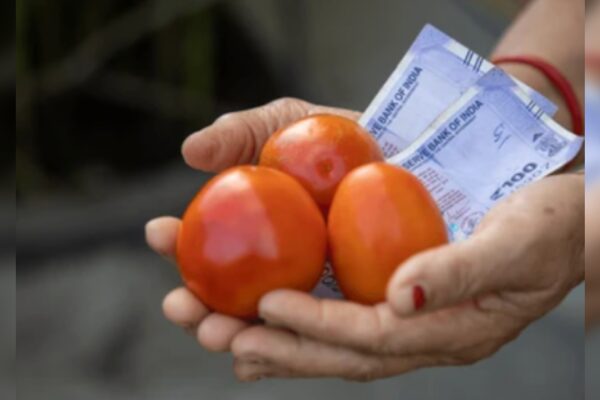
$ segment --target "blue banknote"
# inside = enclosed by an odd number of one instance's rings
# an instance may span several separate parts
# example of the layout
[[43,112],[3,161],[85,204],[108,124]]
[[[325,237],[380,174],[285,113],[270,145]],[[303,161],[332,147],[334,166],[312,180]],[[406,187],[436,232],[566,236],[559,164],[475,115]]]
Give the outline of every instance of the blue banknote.
[[[431,25],[426,25],[420,33],[408,51],[364,113],[360,121],[377,139],[386,157],[391,157],[407,147],[445,110],[478,80],[483,75],[494,68],[493,64]],[[556,106],[543,96],[517,80],[518,85],[543,109],[546,114],[552,116],[556,111]]]
[[468,237],[486,213],[492,206],[520,188],[558,170],[574,159],[582,147],[583,139],[566,130],[547,115],[515,81],[500,69],[493,68],[483,76],[444,112],[408,147],[387,161],[409,170],[419,177],[428,188],[441,210],[453,240],[459,240]]

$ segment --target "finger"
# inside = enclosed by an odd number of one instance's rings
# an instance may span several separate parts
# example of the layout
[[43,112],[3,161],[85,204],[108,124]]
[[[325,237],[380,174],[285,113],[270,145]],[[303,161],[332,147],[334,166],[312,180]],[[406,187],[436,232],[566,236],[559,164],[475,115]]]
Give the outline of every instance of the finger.
[[502,342],[517,330],[515,323],[502,315],[480,310],[471,303],[436,312],[417,315],[411,318],[399,318],[386,302],[373,307],[338,300],[318,299],[304,293],[288,290],[280,290],[269,293],[262,298],[259,307],[261,317],[274,326],[285,328],[304,336],[337,346],[343,346],[370,353],[399,356],[423,354],[452,354],[484,342]]
[[465,241],[436,248],[417,255],[400,266],[390,280],[387,291],[387,298],[392,308],[398,315],[407,316],[416,312],[431,311],[473,300],[482,295],[495,291],[505,290],[513,278],[510,270],[521,261],[514,256],[521,253],[515,248],[519,246],[514,236],[508,241],[495,234],[493,229],[487,229]]
[[[232,345],[232,351],[238,363],[235,373],[242,380],[253,380],[259,377],[341,377],[346,379],[364,381],[400,374],[432,363],[432,358],[428,356],[414,356],[401,358],[395,357],[384,357],[365,354],[347,348],[334,346],[289,332],[271,327],[257,326],[248,329],[236,336]],[[250,359],[254,362],[243,362]]]
[[157,253],[174,262],[174,260],[177,236],[180,224],[180,220],[174,217],[159,217],[148,222],[145,227],[145,234],[148,245]]
[[189,332],[194,332],[202,320],[209,314],[209,311],[187,288],[181,287],[170,292],[163,300],[163,312],[166,318],[172,323],[185,329]]
[[[542,180],[516,192],[501,202],[488,213],[473,236],[466,241],[431,250],[417,255],[399,267],[388,284],[387,299],[398,315],[405,316],[418,311],[430,311],[473,300],[479,300],[483,296],[495,292],[512,293],[523,292],[555,293],[566,289],[556,289],[559,285],[569,288],[578,283],[581,276],[570,274],[574,270],[563,265],[583,265],[580,259],[583,230],[582,196],[561,197],[560,193],[583,193],[584,177],[576,175],[561,175]],[[517,306],[515,311],[530,318],[536,317],[537,310]],[[553,305],[559,297],[537,302]]]
[[261,149],[269,136],[278,129],[306,115],[311,105],[301,100],[289,98],[283,98],[269,103],[263,106],[243,111],[226,114],[217,119],[213,124],[189,136],[182,145],[182,153],[185,160],[191,167],[207,171],[216,172],[233,165],[250,163],[257,159]]
[[340,115],[356,120],[361,114],[353,111],[338,108],[318,106],[298,99],[290,98],[281,98],[263,106],[243,111],[226,114],[217,119],[213,124],[189,136],[185,141],[182,147],[182,153],[185,160],[192,167],[206,171],[215,172],[239,164],[251,163],[256,161],[264,144],[270,135],[279,129],[302,117],[317,113],[328,113]]
[[202,320],[197,331],[197,338],[200,344],[209,351],[218,352],[224,352],[230,350],[231,343],[237,334],[248,327],[248,323],[239,319],[216,313],[212,313]]
[[354,120],[359,120],[361,113],[351,110],[341,108],[324,106],[315,105],[311,105],[308,110],[308,115],[320,114],[324,113],[338,115]]
[[378,352],[383,335],[383,319],[377,308],[340,300],[322,299],[316,298],[307,293],[290,290],[278,290],[269,293],[263,297],[259,303],[259,314],[268,324],[289,329],[302,335],[333,344],[352,347],[371,352]]

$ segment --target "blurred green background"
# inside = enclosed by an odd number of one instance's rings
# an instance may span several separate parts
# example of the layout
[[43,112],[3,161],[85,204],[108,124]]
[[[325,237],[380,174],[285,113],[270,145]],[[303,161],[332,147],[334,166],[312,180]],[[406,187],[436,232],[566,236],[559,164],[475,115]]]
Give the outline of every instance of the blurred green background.
[[19,95],[17,105],[18,188],[20,200],[26,202],[42,192],[70,189],[83,192],[96,174],[128,175],[147,171],[175,158],[180,143],[187,132],[207,124],[219,112],[251,103],[262,102],[280,94],[259,56],[236,22],[219,1],[171,1],[17,1],[17,42]]
[[16,307],[16,293],[15,270],[16,263],[15,246],[15,223],[16,219],[15,206],[15,158],[13,149],[15,144],[15,47],[14,43],[15,21],[13,17],[15,8],[13,4],[3,4],[0,7],[0,108],[1,112],[0,117],[0,397],[10,399],[16,398],[15,375],[16,351],[16,333],[15,329]]
[[[365,35],[378,41],[367,42],[356,33],[369,27],[356,14],[348,27],[343,24],[345,12],[350,16],[366,8],[373,17],[390,3],[291,1],[242,1],[236,2],[201,0],[135,1],[17,0],[16,5],[16,28],[18,98],[16,103],[18,180],[19,201],[26,202],[41,194],[61,190],[85,191],[98,174],[129,175],[154,169],[178,156],[178,146],[187,133],[205,125],[222,112],[263,103],[283,94],[305,95],[312,92],[319,101],[325,91],[315,90],[309,86],[319,82],[329,89],[326,97],[339,101],[339,77],[332,83],[317,75],[324,62],[340,64],[329,68],[343,73],[354,72],[369,62],[359,61],[354,68],[346,64],[364,56],[365,46],[373,49],[366,54],[374,61],[383,58],[390,61],[379,67],[382,72],[389,71],[402,54],[402,47],[387,55],[377,55],[379,42],[383,38],[405,45],[411,37],[382,36],[383,31],[392,32],[392,27],[370,27],[380,32]],[[506,17],[515,12],[519,2],[479,1],[450,1],[474,18],[472,32],[490,22],[485,33],[489,36],[497,35]],[[393,6],[404,14],[392,17],[415,27],[407,13],[416,2],[406,2],[404,6]],[[343,101],[350,106],[364,107],[370,98],[364,92],[360,98],[354,93]],[[370,96],[386,74],[373,76],[366,74],[361,81],[367,80]],[[353,31],[348,39],[335,43],[335,36],[347,36],[346,29]],[[350,40],[356,40],[357,51],[345,48]],[[346,85],[352,76],[344,76]],[[3,162],[9,163],[9,157],[3,157]]]
[[[185,167],[178,151],[183,138],[223,113],[259,105],[281,96],[296,96],[315,102],[364,110],[424,24],[431,22],[482,54],[487,54],[524,2],[519,0],[344,0],[146,0],[134,1],[16,0],[16,51],[11,41],[4,44],[0,66],[0,90],[8,108],[14,104],[16,117],[1,129],[16,130],[18,297],[16,305],[18,345],[17,378],[20,399],[298,399],[508,399],[583,399],[583,291],[575,291],[560,308],[527,330],[518,340],[491,359],[471,367],[428,370],[368,384],[357,384],[334,380],[306,381],[267,381],[251,385],[235,382],[229,355],[211,354],[161,318],[161,297],[180,282],[175,269],[145,248],[142,227],[147,219],[164,214],[178,215],[208,176]],[[13,293],[15,254],[0,245],[0,293]],[[13,354],[4,365],[5,375],[14,378],[14,336],[0,337],[3,353]],[[7,147],[2,149],[2,169],[11,187],[14,160]],[[17,101],[9,78],[4,79],[4,61],[11,77],[16,57]],[[5,315],[14,314],[14,297],[0,303]],[[7,210],[15,203],[11,195],[0,198],[0,209]]]

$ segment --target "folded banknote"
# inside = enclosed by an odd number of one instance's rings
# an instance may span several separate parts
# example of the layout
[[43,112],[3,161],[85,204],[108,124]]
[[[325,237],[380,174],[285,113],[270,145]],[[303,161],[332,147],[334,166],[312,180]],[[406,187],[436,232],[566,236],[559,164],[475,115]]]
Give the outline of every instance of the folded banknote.
[[[389,162],[407,169],[416,175],[428,189],[442,212],[452,242],[462,240],[470,236],[489,209],[518,189],[560,169],[576,157],[583,143],[583,139],[566,130],[552,119],[557,107],[543,96],[435,28],[428,24],[421,32],[405,56],[362,116],[360,122],[377,140]],[[321,297],[341,297],[330,265],[327,265],[321,281],[312,293]]]
[[[391,157],[407,147],[445,110],[478,80],[483,75],[494,68],[493,64],[431,25],[426,25],[362,116],[360,121],[377,139],[386,157]],[[523,89],[546,114],[552,116],[556,111],[557,107],[543,96],[516,79],[517,84]]]
[[569,163],[578,153],[584,140],[565,129],[544,113],[516,82],[500,69],[494,68],[483,76],[443,113],[407,148],[387,161],[405,168],[419,177],[428,188],[441,210],[453,240],[460,240],[469,236],[488,210],[495,204],[523,186],[550,174]]

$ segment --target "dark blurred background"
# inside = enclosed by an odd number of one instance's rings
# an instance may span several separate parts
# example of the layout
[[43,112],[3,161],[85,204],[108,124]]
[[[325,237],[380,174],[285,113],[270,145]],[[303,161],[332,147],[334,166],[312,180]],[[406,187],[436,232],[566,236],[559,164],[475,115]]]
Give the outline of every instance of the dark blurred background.
[[[144,0],[136,1],[16,0],[16,52],[10,39],[0,50],[0,89],[6,108],[16,107],[16,118],[1,127],[8,132],[16,129],[18,296],[18,383],[20,399],[262,399],[396,399],[583,399],[583,293],[579,288],[554,312],[527,330],[518,340],[491,359],[471,367],[428,370],[368,384],[356,384],[335,380],[307,381],[268,381],[250,385],[237,383],[233,377],[230,356],[207,353],[161,317],[160,306],[163,294],[180,283],[175,269],[145,248],[142,225],[151,217],[179,213],[208,176],[185,167],[178,152],[183,138],[225,112],[256,106],[283,95],[363,110],[427,21],[486,55],[524,1],[490,0],[351,1],[317,0]],[[14,256],[9,234],[0,237],[0,266],[3,315],[14,315]],[[8,146],[2,146],[2,181],[14,188],[14,159]],[[6,333],[2,339],[8,377],[14,377],[14,335]],[[14,205],[13,191],[5,190],[0,205],[3,211]],[[12,95],[16,53],[17,99]]]
[[15,158],[14,154],[15,108],[15,21],[13,17],[15,9],[14,3],[2,4],[0,8],[0,136],[0,398],[12,399],[16,397],[15,382],[16,339],[15,330],[16,296],[15,267],[16,263],[14,230],[16,217],[15,212]]

